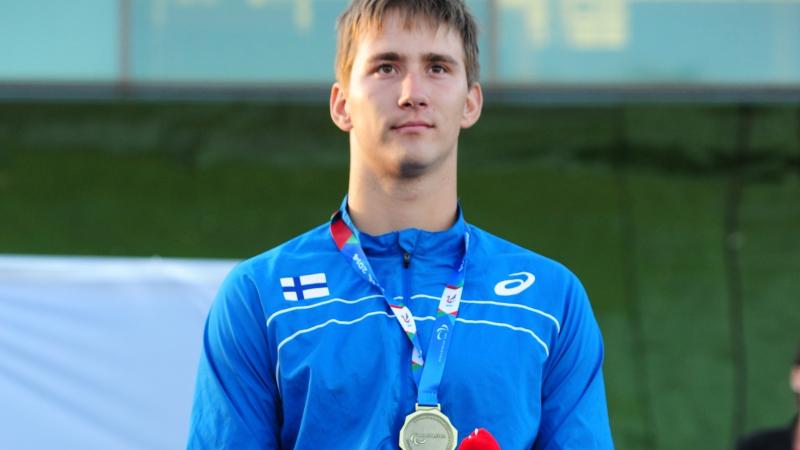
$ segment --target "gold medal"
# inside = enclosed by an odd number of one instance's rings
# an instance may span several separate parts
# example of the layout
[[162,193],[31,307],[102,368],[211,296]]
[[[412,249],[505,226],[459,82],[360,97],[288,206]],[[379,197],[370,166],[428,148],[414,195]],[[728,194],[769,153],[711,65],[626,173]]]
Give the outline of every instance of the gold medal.
[[400,440],[399,445],[402,450],[455,450],[457,442],[457,431],[448,418],[442,413],[439,405],[433,406],[423,406],[417,405],[415,411],[407,416],[404,424],[400,431]]

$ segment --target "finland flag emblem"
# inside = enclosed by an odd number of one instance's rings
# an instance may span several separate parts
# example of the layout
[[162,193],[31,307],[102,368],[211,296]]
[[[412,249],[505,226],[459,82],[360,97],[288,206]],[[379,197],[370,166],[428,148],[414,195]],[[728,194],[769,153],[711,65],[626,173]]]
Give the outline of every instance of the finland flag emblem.
[[292,277],[286,277],[280,278],[280,283],[282,287],[285,301],[294,301],[324,297],[330,295],[326,279],[325,273],[318,273]]

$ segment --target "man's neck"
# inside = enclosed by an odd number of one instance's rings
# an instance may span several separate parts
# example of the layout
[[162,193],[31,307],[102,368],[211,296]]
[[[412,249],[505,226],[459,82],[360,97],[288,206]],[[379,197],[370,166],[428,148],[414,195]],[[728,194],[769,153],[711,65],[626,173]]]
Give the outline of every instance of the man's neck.
[[457,218],[457,208],[456,177],[455,170],[443,171],[438,174],[427,174],[412,179],[378,178],[368,171],[353,170],[351,166],[348,195],[348,211],[358,229],[372,235],[379,235],[408,228],[416,228],[428,231],[441,231],[450,228]]

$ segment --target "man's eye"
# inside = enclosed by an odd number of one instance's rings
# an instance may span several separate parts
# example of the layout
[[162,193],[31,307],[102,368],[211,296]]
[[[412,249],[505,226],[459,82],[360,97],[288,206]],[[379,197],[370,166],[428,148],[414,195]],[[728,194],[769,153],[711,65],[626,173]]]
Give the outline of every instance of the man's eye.
[[381,74],[390,74],[394,72],[394,67],[390,64],[382,64],[377,67],[376,73],[377,72]]
[[436,64],[436,65],[431,66],[431,71],[436,74],[442,74],[447,73],[447,69],[445,66]]

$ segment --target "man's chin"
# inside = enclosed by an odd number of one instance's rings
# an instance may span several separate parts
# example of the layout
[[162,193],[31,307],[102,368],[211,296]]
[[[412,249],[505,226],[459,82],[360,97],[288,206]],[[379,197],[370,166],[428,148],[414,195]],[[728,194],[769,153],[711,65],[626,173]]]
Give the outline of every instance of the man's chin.
[[413,179],[418,178],[425,174],[430,168],[430,164],[426,164],[420,161],[414,160],[402,160],[398,166],[397,175],[398,173],[399,178],[408,179]]
[[395,176],[402,179],[411,179],[418,178],[430,172],[439,165],[446,159],[447,155],[441,153],[438,149],[425,145],[417,145],[415,146],[403,146],[400,148],[394,148],[393,167],[393,171]]

